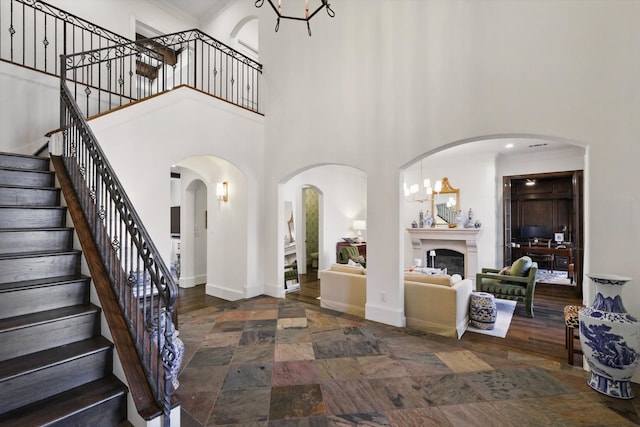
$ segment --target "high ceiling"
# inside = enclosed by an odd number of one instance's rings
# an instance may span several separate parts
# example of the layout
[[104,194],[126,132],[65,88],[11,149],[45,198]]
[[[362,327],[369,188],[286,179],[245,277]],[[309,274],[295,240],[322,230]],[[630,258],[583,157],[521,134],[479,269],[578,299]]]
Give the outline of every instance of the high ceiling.
[[230,4],[236,0],[148,0],[149,2],[170,12],[202,23],[207,21],[225,9]]
[[[477,154],[487,152],[497,153],[505,156],[530,152],[550,151],[566,149],[572,145],[556,140],[544,140],[520,137],[516,138],[487,139],[440,152],[439,156],[456,155],[461,149],[466,154]],[[236,0],[147,0],[159,7],[184,18],[196,21],[201,24],[205,24],[215,16],[223,11]],[[242,44],[258,54],[258,34],[257,23],[253,23],[243,34]],[[512,147],[507,147],[507,143],[512,143]],[[244,0],[253,3],[254,0]]]

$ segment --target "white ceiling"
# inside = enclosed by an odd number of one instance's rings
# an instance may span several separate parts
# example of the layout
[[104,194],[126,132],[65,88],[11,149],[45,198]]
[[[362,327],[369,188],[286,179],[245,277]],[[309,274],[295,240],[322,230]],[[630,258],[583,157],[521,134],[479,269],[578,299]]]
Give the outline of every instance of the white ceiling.
[[[442,151],[435,155],[445,157],[449,155],[456,155],[460,150],[464,150],[465,155],[485,153],[490,152],[505,156],[530,152],[561,150],[571,147],[571,145],[557,140],[544,140],[524,137],[512,138],[488,139],[463,145]],[[214,17],[223,11],[236,0],[147,0],[150,2],[170,12],[195,21],[204,25]],[[244,43],[249,44],[251,49],[257,50],[258,44],[257,36],[258,32],[256,24],[246,33],[254,33],[255,41],[248,35],[243,36]],[[514,145],[510,148],[506,147],[509,143]],[[255,0],[243,0],[252,2]]]
[[171,13],[196,21],[200,23],[205,23],[225,9],[230,4],[236,0],[147,0],[151,3],[166,10]]

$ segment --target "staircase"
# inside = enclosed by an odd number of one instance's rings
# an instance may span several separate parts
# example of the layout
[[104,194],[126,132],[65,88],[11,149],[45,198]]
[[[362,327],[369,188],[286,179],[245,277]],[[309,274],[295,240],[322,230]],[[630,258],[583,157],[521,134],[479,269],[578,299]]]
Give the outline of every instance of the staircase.
[[0,426],[70,425],[111,426],[127,425],[127,388],[112,373],[113,345],[100,334],[100,309],[89,302],[90,279],[80,273],[81,251],[73,249],[73,229],[66,227],[66,209],[60,206],[60,190],[54,187],[54,173],[50,171],[48,158],[0,153]]

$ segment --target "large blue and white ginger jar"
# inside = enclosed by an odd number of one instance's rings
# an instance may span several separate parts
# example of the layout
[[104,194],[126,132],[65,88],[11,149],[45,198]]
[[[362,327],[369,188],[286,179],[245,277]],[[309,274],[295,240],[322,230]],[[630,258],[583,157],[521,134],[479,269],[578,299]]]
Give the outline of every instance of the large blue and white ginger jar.
[[583,352],[590,369],[590,376],[588,383],[593,389],[608,396],[625,399],[632,399],[634,395],[629,385],[639,360],[640,354],[640,322],[632,315],[626,312],[621,297],[622,286],[632,279],[628,277],[600,274],[586,274],[595,283],[596,293],[593,305],[584,309],[579,312],[579,320],[580,340]]

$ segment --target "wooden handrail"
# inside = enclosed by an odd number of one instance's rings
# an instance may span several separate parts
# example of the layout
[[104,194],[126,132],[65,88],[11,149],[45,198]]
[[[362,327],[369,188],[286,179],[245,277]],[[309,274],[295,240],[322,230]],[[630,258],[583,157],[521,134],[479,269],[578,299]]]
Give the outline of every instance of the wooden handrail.
[[118,303],[107,269],[102,259],[79,200],[63,161],[61,157],[52,155],[51,160],[77,234],[99,298],[101,306],[126,377],[128,385],[138,412],[143,419],[148,420],[158,417],[163,413],[156,401],[150,388],[141,362],[138,356],[135,345],[127,327],[126,321]]

